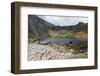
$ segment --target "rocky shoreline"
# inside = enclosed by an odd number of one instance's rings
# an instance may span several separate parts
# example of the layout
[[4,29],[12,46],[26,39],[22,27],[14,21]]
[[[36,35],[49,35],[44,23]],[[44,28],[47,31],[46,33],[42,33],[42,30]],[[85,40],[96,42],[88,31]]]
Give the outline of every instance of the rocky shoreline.
[[29,43],[28,48],[28,61],[34,60],[32,61],[46,60],[57,60],[61,59],[59,60],[64,59],[74,59],[83,58],[87,58],[88,56],[86,52],[85,53],[81,53],[73,54],[74,50],[75,49],[68,48],[64,48],[66,47],[61,44],[55,44],[41,45],[37,43]]

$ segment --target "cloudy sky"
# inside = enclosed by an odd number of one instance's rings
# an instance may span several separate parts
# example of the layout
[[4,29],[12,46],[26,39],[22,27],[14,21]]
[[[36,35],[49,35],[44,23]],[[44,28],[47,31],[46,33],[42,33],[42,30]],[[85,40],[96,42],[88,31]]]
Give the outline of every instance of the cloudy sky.
[[37,16],[47,21],[56,25],[64,26],[65,24],[66,26],[78,24],[78,22],[81,22],[88,23],[88,17],[84,17],[76,16],[44,16],[40,15],[42,16]]

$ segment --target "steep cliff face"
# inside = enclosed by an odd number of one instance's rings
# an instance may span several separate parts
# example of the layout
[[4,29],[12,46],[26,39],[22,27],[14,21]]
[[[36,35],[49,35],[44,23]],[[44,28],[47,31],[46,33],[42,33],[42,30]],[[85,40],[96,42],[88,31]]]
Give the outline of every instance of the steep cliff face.
[[33,15],[29,15],[28,18],[28,32],[31,33],[38,38],[42,38],[47,37],[48,33],[47,35],[48,32],[48,28],[49,30],[52,26],[56,26],[55,25],[48,22],[42,19],[37,16]]

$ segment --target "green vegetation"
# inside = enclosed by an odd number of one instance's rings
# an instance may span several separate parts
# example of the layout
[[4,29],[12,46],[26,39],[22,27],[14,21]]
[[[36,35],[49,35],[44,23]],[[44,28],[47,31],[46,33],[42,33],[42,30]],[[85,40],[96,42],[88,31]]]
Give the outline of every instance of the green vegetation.
[[73,33],[75,32],[65,31],[66,32],[57,31],[49,30],[48,33],[48,37],[50,37],[57,38],[55,37],[60,38],[87,38],[87,33],[83,32],[77,32]]

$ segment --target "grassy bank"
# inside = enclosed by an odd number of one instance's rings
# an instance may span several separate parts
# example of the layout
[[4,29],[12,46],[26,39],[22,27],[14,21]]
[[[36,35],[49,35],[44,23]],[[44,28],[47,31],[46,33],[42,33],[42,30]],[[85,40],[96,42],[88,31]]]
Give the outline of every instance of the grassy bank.
[[57,31],[49,30],[48,33],[48,37],[57,38],[55,37],[60,38],[86,38],[87,37],[87,33],[85,32],[76,32],[64,31]]

